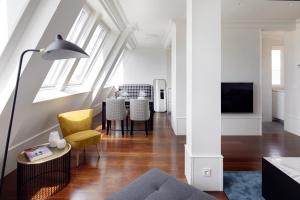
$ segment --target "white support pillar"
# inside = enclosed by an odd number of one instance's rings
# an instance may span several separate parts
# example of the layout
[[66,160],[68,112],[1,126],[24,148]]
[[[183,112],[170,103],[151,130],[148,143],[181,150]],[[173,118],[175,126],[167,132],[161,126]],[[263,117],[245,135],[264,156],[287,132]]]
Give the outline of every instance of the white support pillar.
[[171,72],[172,86],[172,104],[171,121],[173,130],[176,135],[186,135],[186,107],[182,105],[186,105],[186,24],[185,20],[176,20],[173,22],[172,39],[171,43],[172,49],[172,68]]
[[221,154],[221,58],[221,0],[187,0],[187,139],[185,149],[185,174],[189,183],[202,190],[209,191],[223,191],[223,158]]

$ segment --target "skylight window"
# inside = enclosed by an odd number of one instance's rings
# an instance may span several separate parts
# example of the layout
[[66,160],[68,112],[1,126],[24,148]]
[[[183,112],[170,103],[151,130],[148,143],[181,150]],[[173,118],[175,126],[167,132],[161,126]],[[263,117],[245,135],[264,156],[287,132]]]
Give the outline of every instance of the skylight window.
[[95,30],[90,40],[86,49],[86,52],[91,56],[87,59],[81,59],[76,67],[76,68],[70,80],[69,85],[82,85],[89,73],[92,69],[97,59],[98,52],[101,51],[101,46],[104,40],[105,36],[107,32],[101,25],[98,25]]
[[[82,47],[83,44],[87,36],[86,32],[84,28],[87,23],[89,16],[89,11],[85,8],[83,8],[80,12],[73,25],[66,39],[71,42],[75,43],[81,47]],[[42,85],[42,88],[52,88],[56,86],[61,77],[63,77],[66,72],[73,63],[74,65],[75,59],[71,59],[69,60],[62,60],[54,61],[54,62],[45,79]]]

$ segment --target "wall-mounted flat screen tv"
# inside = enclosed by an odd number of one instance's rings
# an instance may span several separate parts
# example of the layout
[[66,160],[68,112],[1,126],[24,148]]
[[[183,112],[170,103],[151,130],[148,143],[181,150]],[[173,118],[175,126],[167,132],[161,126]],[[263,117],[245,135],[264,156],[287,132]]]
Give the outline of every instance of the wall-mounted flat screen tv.
[[227,82],[221,84],[221,109],[222,113],[253,113],[253,83],[245,83],[247,82],[239,83],[231,83]]

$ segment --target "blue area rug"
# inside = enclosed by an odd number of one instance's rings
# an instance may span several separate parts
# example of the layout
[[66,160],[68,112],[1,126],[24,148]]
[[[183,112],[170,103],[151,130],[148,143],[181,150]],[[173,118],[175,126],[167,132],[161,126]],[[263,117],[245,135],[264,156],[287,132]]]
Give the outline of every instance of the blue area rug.
[[261,172],[257,171],[242,171],[238,172],[224,172],[224,191],[229,199],[230,200],[265,200],[262,196],[261,186],[262,184],[262,177]]

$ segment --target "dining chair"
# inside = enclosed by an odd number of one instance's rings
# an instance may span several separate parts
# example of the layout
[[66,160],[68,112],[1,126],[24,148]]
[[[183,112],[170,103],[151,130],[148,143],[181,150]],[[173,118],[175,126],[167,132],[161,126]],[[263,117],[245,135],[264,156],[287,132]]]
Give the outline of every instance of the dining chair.
[[[125,103],[125,99],[106,99],[106,111],[107,129],[107,136],[109,133],[109,129],[111,129],[111,121],[121,121],[122,136],[123,134],[124,136],[124,120],[127,120],[127,113]],[[128,123],[125,124],[128,126]],[[127,128],[128,130],[128,127]]]
[[145,125],[145,131],[147,136],[148,134],[148,120],[150,119],[150,115],[149,100],[145,99],[131,99],[130,102],[130,112],[131,128],[131,132],[130,130],[131,135],[133,135],[134,121],[144,121]]

